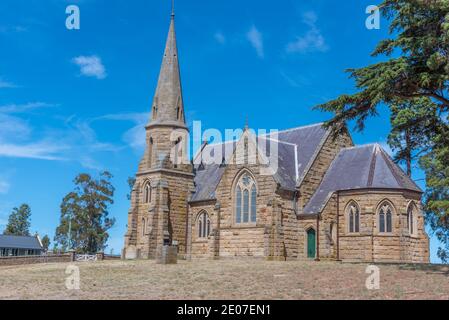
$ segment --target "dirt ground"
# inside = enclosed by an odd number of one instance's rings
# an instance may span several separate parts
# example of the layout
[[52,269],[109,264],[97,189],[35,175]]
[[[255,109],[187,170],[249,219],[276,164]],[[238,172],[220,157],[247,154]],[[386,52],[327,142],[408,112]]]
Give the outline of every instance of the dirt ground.
[[439,266],[378,265],[380,272],[380,289],[368,290],[365,281],[370,275],[366,272],[367,264],[346,264],[334,262],[295,261],[281,262],[272,262],[260,260],[179,261],[178,265],[159,265],[151,261],[118,261],[76,263],[80,272],[80,290],[70,290],[66,289],[66,268],[70,264],[42,264],[23,266],[0,267],[0,299],[449,299],[449,266]]

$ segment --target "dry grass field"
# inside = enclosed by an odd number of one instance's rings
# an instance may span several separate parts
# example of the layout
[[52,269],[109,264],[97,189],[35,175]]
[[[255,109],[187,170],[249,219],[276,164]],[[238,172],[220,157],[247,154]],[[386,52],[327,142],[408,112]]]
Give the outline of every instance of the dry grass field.
[[424,266],[420,267],[393,265],[380,265],[380,290],[366,290],[365,282],[367,277],[365,264],[345,264],[333,262],[302,262],[298,261],[280,262],[271,262],[260,260],[219,260],[217,261],[181,261],[176,265],[159,265],[151,261],[109,261],[85,263],[76,263],[80,271],[80,290],[67,290],[65,284],[67,264],[45,264],[22,266],[0,267],[0,299],[449,299],[449,268],[442,266]]

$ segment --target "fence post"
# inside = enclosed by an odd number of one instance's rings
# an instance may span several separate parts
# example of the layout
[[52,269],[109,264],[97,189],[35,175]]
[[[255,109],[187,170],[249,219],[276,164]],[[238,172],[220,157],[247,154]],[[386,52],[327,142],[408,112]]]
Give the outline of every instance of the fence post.
[[103,261],[104,259],[104,252],[98,252],[97,254],[96,252],[96,257],[97,261]]
[[76,258],[76,255],[75,251],[71,250],[67,252],[70,254],[70,260],[71,262],[75,262]]

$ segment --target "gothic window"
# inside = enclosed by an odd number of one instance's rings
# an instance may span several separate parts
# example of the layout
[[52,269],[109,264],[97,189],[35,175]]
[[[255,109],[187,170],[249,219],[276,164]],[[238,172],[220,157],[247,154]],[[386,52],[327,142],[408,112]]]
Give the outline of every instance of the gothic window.
[[348,205],[347,209],[348,223],[348,229],[349,233],[357,233],[359,232],[360,220],[360,210],[358,205],[353,201]]
[[146,222],[144,218],[142,218],[142,236],[144,236],[146,231]]
[[152,199],[151,185],[149,181],[147,181],[144,186],[144,195],[143,197],[144,203],[150,203]]
[[415,206],[413,202],[411,202],[407,210],[407,228],[409,232],[410,236],[411,235],[415,233],[417,228],[415,220],[416,215],[415,212]]
[[151,136],[149,140],[150,144],[148,150],[149,161],[149,165],[151,168],[152,156],[153,150],[153,146],[154,142],[152,137]]
[[206,238],[209,236],[210,232],[210,220],[208,215],[207,212],[202,212],[199,216],[197,221],[198,233],[198,237],[201,238]]
[[235,189],[235,223],[239,224],[242,223],[255,223],[257,219],[257,192],[256,185],[252,177],[248,173],[244,173],[240,178],[237,183]]
[[382,233],[391,233],[392,231],[392,220],[393,210],[391,206],[388,202],[385,202],[380,206],[378,215],[379,219],[379,232]]

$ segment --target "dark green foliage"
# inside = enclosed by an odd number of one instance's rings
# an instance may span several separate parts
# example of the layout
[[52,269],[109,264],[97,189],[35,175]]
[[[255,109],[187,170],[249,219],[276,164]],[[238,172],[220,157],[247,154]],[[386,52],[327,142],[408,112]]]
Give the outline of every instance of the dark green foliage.
[[380,7],[383,15],[391,22],[390,31],[392,38],[380,42],[372,55],[386,57],[386,61],[374,64],[363,68],[346,70],[355,81],[358,92],[351,95],[343,95],[316,108],[325,111],[334,112],[334,117],[326,125],[333,128],[336,135],[344,130],[348,121],[355,121],[356,130],[363,131],[366,118],[377,115],[377,108],[383,104],[389,105],[391,112],[392,131],[389,137],[389,144],[396,152],[396,161],[406,163],[408,173],[411,174],[412,163],[417,160],[426,174],[426,192],[424,198],[427,221],[443,244],[438,253],[444,262],[449,260],[449,124],[449,0],[384,0]]
[[[108,172],[101,172],[99,180],[95,180],[88,174],[81,174],[76,177],[74,181],[76,186],[75,190],[66,195],[61,204],[61,217],[60,224],[56,230],[55,240],[63,250],[72,249],[82,253],[95,253],[104,250],[109,236],[107,231],[115,224],[115,218],[108,218],[108,206],[113,203],[114,188],[111,183],[112,175]],[[71,233],[68,238],[69,228],[69,219],[71,222]]]
[[130,189],[130,193],[128,194],[127,195],[127,199],[130,200],[131,200],[131,195],[134,185],[136,181],[136,178],[134,177],[129,177],[127,181],[128,185]]
[[45,235],[41,240],[43,246],[45,250],[49,250],[48,249],[50,245],[50,237],[49,239],[48,235]]
[[30,236],[30,233],[29,231],[30,225],[31,210],[28,204],[23,204],[18,208],[14,208],[8,219],[8,223],[4,232],[5,235]]

